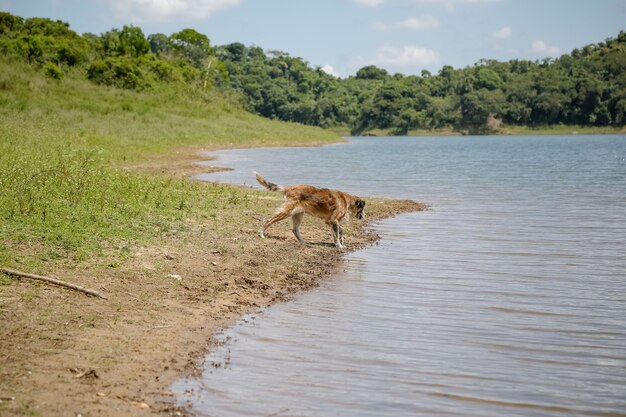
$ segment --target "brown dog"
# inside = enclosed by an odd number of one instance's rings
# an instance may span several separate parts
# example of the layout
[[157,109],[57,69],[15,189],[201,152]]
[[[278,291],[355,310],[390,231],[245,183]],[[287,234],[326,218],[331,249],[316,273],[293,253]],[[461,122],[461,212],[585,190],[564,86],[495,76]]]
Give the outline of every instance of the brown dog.
[[358,219],[364,218],[365,201],[349,194],[337,190],[323,189],[308,185],[298,185],[283,187],[269,182],[256,172],[256,178],[258,182],[270,191],[282,191],[285,201],[272,217],[266,220],[259,231],[259,235],[263,238],[267,228],[274,223],[292,216],[293,226],[293,233],[300,243],[307,243],[300,235],[299,228],[305,213],[323,219],[332,229],[334,245],[339,248],[344,248],[343,229],[339,223],[351,214]]

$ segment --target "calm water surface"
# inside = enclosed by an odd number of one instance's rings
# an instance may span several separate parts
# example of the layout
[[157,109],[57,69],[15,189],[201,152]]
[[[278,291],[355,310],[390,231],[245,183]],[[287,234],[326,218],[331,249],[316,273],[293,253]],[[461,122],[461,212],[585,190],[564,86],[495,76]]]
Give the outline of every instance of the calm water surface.
[[191,402],[195,411],[203,416],[626,416],[626,136],[411,138],[359,138],[344,144],[315,148],[237,150],[218,153],[218,164],[234,167],[234,171],[208,176],[204,179],[254,185],[252,170],[257,170],[271,181],[282,184],[307,183],[341,189],[357,194],[416,199],[433,205],[430,211],[399,216],[374,226],[383,238],[379,245],[348,255],[342,272],[317,289],[240,321],[237,325],[218,336],[224,342],[209,355],[203,378],[180,381],[173,386],[182,403]]

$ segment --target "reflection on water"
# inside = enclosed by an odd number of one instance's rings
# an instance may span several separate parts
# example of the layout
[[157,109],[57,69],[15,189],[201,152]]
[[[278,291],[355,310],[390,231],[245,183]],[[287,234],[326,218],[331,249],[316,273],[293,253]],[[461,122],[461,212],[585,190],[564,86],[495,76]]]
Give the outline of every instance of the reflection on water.
[[[317,289],[243,320],[219,336],[224,342],[209,355],[203,378],[179,381],[173,388],[183,402],[191,400],[195,412],[204,416],[395,416],[414,415],[479,416],[561,416],[565,415],[626,416],[626,136],[606,137],[360,139],[348,144],[312,149],[255,150],[223,152],[223,163],[239,169],[218,180],[252,183],[251,169],[257,169],[274,182],[290,184],[295,175],[288,161],[298,161],[298,181],[339,188],[355,193],[418,199],[433,204],[432,211],[398,216],[375,225],[383,239],[380,244],[347,256],[344,271]],[[360,175],[345,175],[344,166]]]

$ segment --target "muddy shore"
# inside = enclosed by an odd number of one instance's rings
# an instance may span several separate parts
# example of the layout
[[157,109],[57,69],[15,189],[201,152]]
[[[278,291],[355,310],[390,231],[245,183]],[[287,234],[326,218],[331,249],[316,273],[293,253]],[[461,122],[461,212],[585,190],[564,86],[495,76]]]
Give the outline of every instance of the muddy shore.
[[[109,299],[103,300],[62,288],[26,280],[15,282],[3,278],[2,305],[4,316],[0,341],[0,415],[5,416],[45,416],[188,415],[188,410],[178,407],[168,387],[176,379],[201,372],[205,355],[211,347],[213,334],[247,312],[257,311],[317,285],[339,266],[344,253],[329,245],[330,232],[324,223],[306,216],[302,226],[302,234],[313,244],[301,245],[292,236],[290,222],[281,222],[269,229],[265,241],[255,234],[263,218],[269,216],[282,200],[280,194],[267,192],[251,198],[247,206],[224,221],[229,233],[220,232],[212,225],[198,225],[198,233],[183,240],[174,235],[165,236],[158,247],[132,247],[127,260],[114,268],[93,263],[69,264],[47,274],[106,293]],[[373,222],[405,212],[423,210],[426,206],[412,201],[367,198],[367,222],[351,221],[346,227],[347,251],[353,251],[371,244],[380,238],[367,227]],[[179,151],[175,156],[133,168],[161,175],[188,176],[221,168],[196,165],[198,148]]]

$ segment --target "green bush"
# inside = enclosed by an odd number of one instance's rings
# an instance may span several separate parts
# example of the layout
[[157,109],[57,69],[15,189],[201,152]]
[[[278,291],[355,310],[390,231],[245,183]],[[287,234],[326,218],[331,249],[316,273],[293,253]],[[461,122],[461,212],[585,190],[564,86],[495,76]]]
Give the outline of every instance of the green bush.
[[182,73],[185,80],[185,81],[189,82],[193,82],[198,80],[201,79],[202,74],[201,71],[196,68],[189,65],[184,65],[182,68]]
[[88,61],[88,48],[87,43],[84,39],[76,40],[58,39],[54,45],[56,62],[70,66],[75,66]]
[[58,68],[58,66],[53,63],[49,62],[44,65],[43,70],[44,75],[45,75],[50,78],[58,80],[62,80],[64,75],[62,71]]
[[87,78],[98,84],[133,90],[142,90],[150,88],[159,83],[183,82],[193,82],[201,79],[202,72],[186,63],[176,63],[153,54],[149,54],[137,58],[128,56],[110,57],[95,61],[90,65],[87,71]]
[[107,58],[93,62],[88,69],[87,74],[88,79],[98,84],[112,86],[125,89],[140,90],[150,87],[150,83],[139,66],[137,60],[129,57],[116,57],[114,58]]
[[15,44],[15,50],[28,62],[32,64],[36,63],[40,64],[46,61],[49,57],[49,40],[47,37],[40,35],[27,35],[21,37]]
[[21,30],[24,23],[24,19],[18,16],[11,15],[10,13],[4,12],[0,12],[0,34],[9,34],[9,33]]
[[142,56],[138,62],[149,74],[153,79],[157,81],[172,82],[183,81],[183,73],[181,68],[153,54]]

